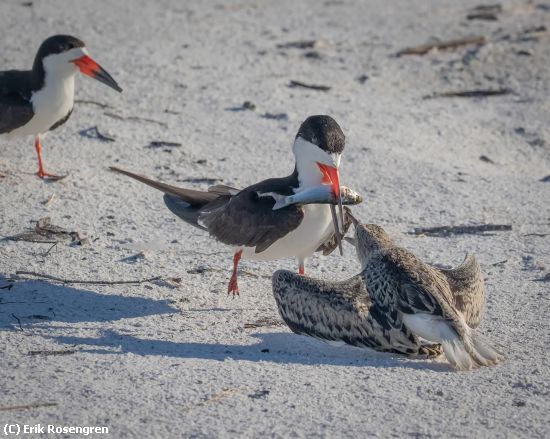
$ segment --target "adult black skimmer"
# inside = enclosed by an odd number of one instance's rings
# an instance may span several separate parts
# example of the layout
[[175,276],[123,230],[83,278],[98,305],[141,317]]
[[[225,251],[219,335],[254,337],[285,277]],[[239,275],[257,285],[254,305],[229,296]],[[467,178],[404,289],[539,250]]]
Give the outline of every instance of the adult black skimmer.
[[[355,225],[355,238],[349,240],[355,243],[357,255],[363,271],[350,279],[340,282],[323,281],[296,275],[288,271],[277,271],[272,277],[273,291],[280,314],[293,331],[322,339],[369,347],[377,350],[412,355],[426,354],[435,357],[443,350],[449,362],[458,370],[466,370],[482,366],[490,366],[502,361],[504,357],[474,329],[479,323],[485,300],[485,289],[479,265],[471,255],[460,267],[450,270],[442,270],[422,262],[406,249],[397,247],[381,227],[373,224],[360,224],[349,214]],[[428,344],[422,339],[437,344]]]
[[47,173],[44,169],[42,158],[41,136],[46,133],[55,129],[67,121],[73,110],[75,76],[78,70],[120,92],[123,91],[111,76],[89,56],[83,42],[75,37],[64,35],[56,35],[45,40],[41,45],[36,55],[32,69],[28,71],[13,70],[0,72],[0,134],[11,136],[35,135],[35,145],[39,166],[38,177],[57,180],[62,177]]
[[339,238],[331,211],[334,205],[322,204],[292,204],[280,209],[273,207],[282,196],[291,196],[324,185],[330,185],[334,196],[340,201],[339,163],[345,144],[345,136],[336,121],[328,116],[311,116],[302,123],[294,141],[295,170],[288,177],[265,180],[241,190],[225,186],[213,186],[207,192],[174,187],[116,168],[112,169],[165,192],[164,201],[170,210],[189,224],[208,231],[217,240],[234,248],[233,273],[228,288],[228,293],[238,294],[237,270],[240,259],[272,260],[294,256],[298,259],[300,275],[304,273],[305,260],[319,249],[326,254],[334,250],[335,235]]

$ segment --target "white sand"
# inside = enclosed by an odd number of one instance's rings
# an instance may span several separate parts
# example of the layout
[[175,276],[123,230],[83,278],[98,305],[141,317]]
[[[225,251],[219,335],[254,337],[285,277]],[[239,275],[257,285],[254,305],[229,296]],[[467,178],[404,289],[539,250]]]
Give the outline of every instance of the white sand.
[[[51,245],[0,240],[0,288],[21,269],[74,279],[134,279],[158,276],[182,278],[175,288],[163,283],[119,286],[69,285],[19,278],[10,289],[0,289],[0,408],[29,404],[56,403],[46,407],[0,411],[0,423],[108,426],[112,437],[548,437],[550,433],[550,308],[549,283],[532,281],[550,272],[549,239],[550,227],[550,184],[538,181],[550,173],[550,47],[548,33],[537,40],[521,34],[526,29],[550,24],[549,2],[505,1],[498,21],[467,21],[466,12],[479,1],[275,1],[191,2],[138,0],[129,2],[51,0],[24,7],[19,0],[0,2],[0,69],[30,67],[37,45],[51,33],[71,33],[85,40],[91,53],[125,88],[122,96],[89,78],[78,78],[77,99],[92,99],[114,108],[77,104],[69,122],[44,140],[47,171],[71,174],[60,183],[46,184],[32,175],[37,166],[31,139],[0,143],[0,236],[21,233],[34,220],[50,215],[53,223],[98,239],[83,247],[60,244],[44,257]],[[291,333],[279,320],[268,278],[276,268],[296,268],[295,260],[243,264],[242,268],[263,277],[240,276],[241,297],[234,299],[225,294],[231,267],[231,253],[201,232],[185,225],[165,208],[160,193],[106,169],[116,165],[176,184],[187,178],[219,178],[222,183],[241,186],[292,171],[291,144],[298,126],[309,114],[332,114],[348,136],[341,182],[365,194],[366,202],[354,210],[362,220],[382,224],[399,242],[430,262],[458,264],[468,250],[476,253],[487,276],[488,306],[482,331],[504,347],[509,359],[498,367],[463,373],[454,372],[443,362],[416,361],[352,348],[337,348]],[[513,224],[513,230],[488,236],[414,237],[405,233],[416,227],[486,222]],[[437,38],[446,39],[478,34],[488,37],[489,44],[415,57],[393,57],[397,50]],[[315,277],[343,279],[359,269],[349,244],[344,256],[314,257],[306,268]],[[478,88],[510,87],[514,94],[486,99],[421,99],[432,92]],[[319,40],[320,60],[303,57],[308,50],[277,49],[275,45],[305,39]],[[79,131],[94,126],[117,139],[113,144],[79,136]],[[334,87],[328,93],[286,87],[291,79]],[[153,139],[183,143],[169,152],[145,148]],[[104,112],[155,119],[166,124],[114,119]],[[69,355],[29,355],[29,351],[76,349]],[[256,111],[229,111],[247,100],[257,105]],[[260,117],[265,113],[286,113],[289,120],[271,120]],[[271,319],[275,325],[244,328],[262,319]],[[199,266],[214,270],[189,274]],[[363,85],[355,79],[364,74],[369,76]],[[485,154],[494,164],[479,160]]]

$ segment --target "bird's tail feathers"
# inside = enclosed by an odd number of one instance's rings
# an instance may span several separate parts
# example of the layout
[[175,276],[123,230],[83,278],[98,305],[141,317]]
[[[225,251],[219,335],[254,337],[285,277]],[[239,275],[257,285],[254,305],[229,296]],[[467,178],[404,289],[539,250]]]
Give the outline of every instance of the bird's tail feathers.
[[473,330],[469,329],[463,337],[458,336],[448,339],[442,341],[443,349],[449,363],[459,370],[469,370],[484,366],[493,366],[504,360],[504,355],[488,340],[481,334]]
[[137,174],[115,167],[108,168],[113,171],[130,177],[165,193],[179,198],[193,206],[200,206],[208,203],[218,198],[219,194],[215,192],[208,192],[182,188],[180,188],[150,179],[141,175]]

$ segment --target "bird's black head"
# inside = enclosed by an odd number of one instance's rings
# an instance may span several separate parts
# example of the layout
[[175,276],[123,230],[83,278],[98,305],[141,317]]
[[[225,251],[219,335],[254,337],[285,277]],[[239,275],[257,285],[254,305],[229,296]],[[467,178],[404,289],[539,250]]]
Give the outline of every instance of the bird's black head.
[[99,81],[120,92],[122,91],[114,79],[95,61],[88,54],[84,42],[77,38],[67,35],[56,35],[46,39],[41,45],[36,55],[33,67],[33,89],[36,90],[41,88],[47,80],[47,77],[60,78],[64,79],[75,75],[78,71]]
[[345,145],[345,136],[337,122],[332,117],[325,115],[315,115],[307,118],[302,124],[296,136],[296,138],[300,137],[309,142],[317,146],[321,149],[329,154],[341,154]]
[[68,51],[72,49],[84,47],[86,45],[81,40],[75,37],[67,35],[56,35],[48,38],[42,43],[37,53],[36,58],[41,60],[46,57],[53,54],[59,54]]

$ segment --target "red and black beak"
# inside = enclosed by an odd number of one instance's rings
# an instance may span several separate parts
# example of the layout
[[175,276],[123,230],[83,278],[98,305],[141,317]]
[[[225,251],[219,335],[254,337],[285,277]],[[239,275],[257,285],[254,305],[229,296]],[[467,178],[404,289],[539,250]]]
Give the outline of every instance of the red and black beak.
[[90,57],[86,55],[72,61],[80,70],[84,74],[89,76],[103,83],[119,92],[122,92],[122,90],[117,83],[111,76],[108,72],[104,70],[101,66]]
[[[331,184],[334,195],[338,200],[340,219],[340,223],[343,228],[344,220],[344,216],[341,196],[339,172],[337,167],[332,166],[317,162],[317,164],[323,175],[322,184]],[[333,218],[336,239],[339,247],[340,254],[343,255],[343,251],[341,241],[342,235],[340,232],[340,228],[333,205],[331,205],[331,211]]]
[[318,162],[317,164],[323,175],[322,184],[330,184],[334,193],[335,197],[340,197],[340,184],[339,173],[338,168]]

